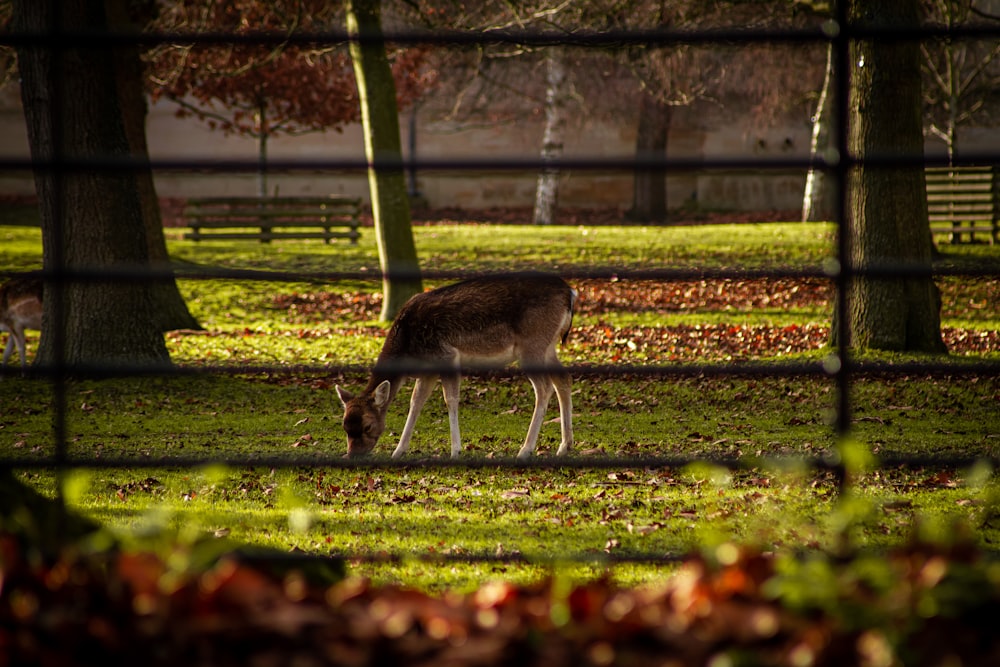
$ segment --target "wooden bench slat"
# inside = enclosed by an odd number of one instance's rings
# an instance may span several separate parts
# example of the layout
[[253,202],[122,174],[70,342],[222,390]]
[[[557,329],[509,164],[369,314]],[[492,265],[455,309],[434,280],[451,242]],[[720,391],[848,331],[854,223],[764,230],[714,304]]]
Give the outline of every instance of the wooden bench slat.
[[936,202],[928,202],[929,208],[945,211],[951,209],[972,209],[981,210],[989,212],[993,212],[993,207],[992,202],[986,202],[970,200],[957,199],[945,202],[938,201]]
[[956,192],[982,194],[988,196],[993,194],[992,184],[988,183],[982,184],[967,184],[960,186],[950,186],[928,184],[927,187],[928,192],[941,193],[947,193]]
[[187,216],[190,220],[202,225],[209,224],[214,222],[225,223],[229,222],[234,223],[241,221],[251,221],[246,226],[256,226],[260,224],[296,224],[304,221],[308,224],[322,224],[328,221],[335,224],[347,223],[353,221],[356,217],[347,215],[311,215],[300,213],[288,215],[280,213],[263,214],[259,216],[241,213],[230,215],[211,213],[205,213]]
[[990,165],[963,165],[965,166],[946,167],[948,166],[931,167],[927,167],[926,171],[929,175],[952,174],[963,174],[967,175],[980,174],[988,174],[992,172],[993,167]]
[[992,174],[988,172],[967,173],[963,172],[958,172],[953,174],[943,173],[927,173],[926,177],[929,182],[988,182],[992,180]]
[[262,238],[271,240],[276,239],[336,239],[340,238],[355,239],[360,237],[360,233],[350,232],[320,232],[314,231],[304,232],[284,231],[263,233],[259,231],[253,232],[249,231],[245,232],[232,231],[224,232],[197,232],[193,231],[185,233],[184,238],[192,240],[209,239],[245,239],[254,240]]

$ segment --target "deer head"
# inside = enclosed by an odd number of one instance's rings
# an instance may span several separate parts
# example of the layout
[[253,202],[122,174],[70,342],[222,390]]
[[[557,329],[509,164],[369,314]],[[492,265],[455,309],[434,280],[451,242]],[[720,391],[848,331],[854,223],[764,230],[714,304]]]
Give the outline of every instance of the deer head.
[[337,385],[336,390],[344,409],[343,426],[348,438],[348,448],[345,457],[349,458],[367,455],[373,450],[385,428],[387,410],[390,402],[390,382],[386,380],[381,382],[372,390],[367,390],[356,396]]

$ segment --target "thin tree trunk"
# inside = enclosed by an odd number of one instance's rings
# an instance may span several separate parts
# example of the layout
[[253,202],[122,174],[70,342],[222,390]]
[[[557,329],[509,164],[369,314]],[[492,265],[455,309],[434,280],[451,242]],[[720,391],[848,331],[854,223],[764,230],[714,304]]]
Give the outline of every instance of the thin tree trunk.
[[954,45],[950,40],[946,44],[947,72],[946,76],[949,87],[948,96],[948,125],[946,131],[946,143],[949,166],[953,165],[956,152],[957,130],[957,118],[961,92],[959,80],[958,68],[955,62],[956,55],[954,49]]
[[[824,155],[833,144],[832,130],[833,126],[833,112],[835,105],[833,93],[834,60],[835,54],[832,42],[827,49],[827,60],[824,80],[813,119],[810,153],[811,158]],[[809,169],[807,176],[803,200],[802,222],[821,221],[832,221],[836,216],[836,203],[837,189],[825,170],[819,169]]]
[[665,161],[672,115],[672,107],[657,100],[654,96],[644,92],[642,96],[636,140],[636,159],[642,165],[634,171],[633,202],[631,209],[625,214],[628,219],[639,222],[663,222],[667,216],[667,203],[666,174],[664,169],[648,166]]
[[[134,171],[139,192],[146,234],[149,263],[152,270],[170,272],[171,266],[164,235],[160,206],[148,157],[146,134],[147,103],[143,91],[143,71],[138,49],[125,47],[115,60],[117,82],[125,130],[133,158],[142,164]],[[190,312],[179,291],[175,279],[169,278],[152,284],[155,326],[162,331],[181,329],[203,329]],[[107,0],[106,5],[110,25],[119,30],[130,30],[134,28],[129,18],[127,2],[123,0]]]
[[[418,259],[413,235],[410,210],[402,164],[402,155],[395,87],[382,38],[379,0],[347,0],[347,30],[352,39],[350,47],[360,98],[372,206],[380,263],[383,275],[383,305],[381,315],[383,321],[391,321],[408,299],[422,290]],[[386,162],[400,165],[386,167]]]
[[[545,107],[545,119],[541,156],[543,163],[557,160],[563,155],[566,120],[565,116],[568,97],[568,89],[563,48],[551,45],[546,52],[546,63],[547,81]],[[537,181],[533,221],[537,225],[549,225],[554,223],[558,203],[559,169],[546,167],[541,172]]]
[[[917,164],[904,168],[862,164],[852,171],[849,181],[849,226],[852,268],[862,270],[896,266],[931,271],[931,246],[924,183],[921,105],[920,53],[917,43],[888,40],[862,40],[851,43],[850,63],[854,63],[850,88],[848,149],[863,161],[865,157],[888,155],[913,159]],[[930,277],[914,276],[890,277],[855,275],[848,294],[848,343],[858,348],[938,353],[946,351],[940,332],[940,298],[938,288]],[[917,0],[853,0],[850,10],[851,21],[864,28],[917,26],[918,19]]]
[[262,198],[268,197],[267,171],[269,129],[267,128],[266,103],[262,100],[258,105],[258,130],[259,134],[258,169],[258,195]]
[[[37,43],[18,47],[23,101],[32,159],[41,164],[55,164],[54,168],[36,169],[35,177],[41,212],[44,269],[56,277],[45,288],[43,329],[36,362],[43,365],[79,364],[103,367],[169,364],[169,357],[162,334],[154,322],[150,282],[135,279],[75,280],[68,272],[124,271],[142,273],[148,269],[148,249],[139,191],[134,174],[109,170],[63,170],[58,167],[63,158],[126,159],[130,154],[117,93],[112,50],[70,48],[43,37]],[[108,30],[103,0],[65,0],[59,3],[36,0],[18,0],[14,6],[16,30],[43,35],[68,28],[98,34]]]
[[[940,91],[947,96],[947,109],[948,115],[945,133],[945,140],[949,166],[954,164],[957,117],[960,93],[960,68],[957,63],[956,44],[951,40],[947,38],[944,42],[945,70],[944,81],[947,86],[947,91]],[[948,29],[954,28],[959,19],[952,10],[953,6],[950,1],[939,3],[938,8],[945,18],[945,24]]]

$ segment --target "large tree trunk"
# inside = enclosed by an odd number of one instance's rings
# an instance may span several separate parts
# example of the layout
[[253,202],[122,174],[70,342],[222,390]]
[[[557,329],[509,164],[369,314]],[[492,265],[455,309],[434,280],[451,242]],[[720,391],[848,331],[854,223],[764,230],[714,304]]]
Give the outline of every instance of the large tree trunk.
[[[810,148],[810,156],[814,158],[825,154],[833,144],[832,130],[834,117],[833,112],[836,106],[833,94],[834,59],[835,53],[832,43],[827,47],[827,60],[824,80],[813,119],[813,124]],[[802,222],[823,221],[833,221],[836,217],[836,205],[837,189],[834,182],[824,169],[810,169],[807,174],[802,210]]]
[[[150,267],[155,271],[170,272],[171,265],[166,245],[159,202],[155,187],[152,170],[148,162],[148,149],[146,137],[146,121],[148,109],[144,93],[142,65],[138,48],[123,47],[115,59],[118,90],[125,130],[133,158],[141,162],[141,166],[136,168],[135,173],[142,209]],[[155,324],[160,331],[167,331],[181,329],[203,329],[190,312],[179,291],[175,279],[169,278],[152,284],[153,312]],[[120,30],[135,29],[128,15],[127,0],[106,0],[109,24]]]
[[636,141],[636,158],[639,163],[647,165],[638,167],[634,173],[633,205],[626,215],[628,219],[639,222],[663,222],[667,216],[666,172],[662,169],[647,166],[663,161],[666,156],[669,132],[672,116],[672,107],[661,102],[645,91],[642,95]]
[[383,305],[381,315],[382,321],[391,321],[409,298],[422,291],[418,260],[412,229],[411,216],[403,170],[399,167],[376,166],[378,162],[402,163],[402,155],[395,87],[382,38],[379,0],[347,0],[347,30],[352,39],[350,49],[359,92],[366,153],[369,166],[369,187],[381,268],[383,273]]
[[[568,95],[567,75],[565,66],[563,48],[551,45],[546,52],[546,77],[547,81],[545,105],[545,120],[541,156],[543,162],[558,160],[563,155],[564,142],[565,118]],[[554,223],[558,203],[559,169],[545,167],[541,172],[537,182],[533,221],[537,225],[549,225]]]
[[[42,334],[36,361],[44,365],[80,364],[105,368],[121,365],[159,365],[170,362],[161,331],[155,322],[150,282],[130,278],[111,278],[96,280],[59,279],[68,272],[142,272],[148,269],[148,248],[140,196],[134,173],[100,169],[69,169],[61,166],[62,159],[124,160],[131,155],[116,88],[114,59],[111,49],[79,48],[43,38],[36,44],[17,48],[23,100],[32,157],[40,166],[35,173],[41,215],[44,269],[56,277],[46,284]],[[99,35],[107,29],[103,0],[16,0],[15,25],[18,31],[42,35],[68,30]]]
[[[848,150],[860,159],[890,156],[912,159],[914,164],[905,168],[862,164],[849,175],[849,228],[850,262],[857,271],[897,264],[930,272],[931,248],[924,184],[921,102],[920,53],[916,42],[888,40],[858,40],[851,43],[849,63],[853,63],[849,104]],[[855,276],[851,282],[846,333],[850,345],[859,348],[940,353],[946,351],[940,332],[940,295],[932,278],[916,276],[890,277]],[[849,17],[856,26],[866,28],[916,26],[919,18],[917,0],[853,0]]]

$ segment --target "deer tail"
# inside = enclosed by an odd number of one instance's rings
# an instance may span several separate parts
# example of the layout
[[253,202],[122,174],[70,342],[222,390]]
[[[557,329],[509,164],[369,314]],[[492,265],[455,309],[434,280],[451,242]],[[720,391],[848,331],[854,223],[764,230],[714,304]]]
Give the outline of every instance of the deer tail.
[[567,344],[569,334],[572,327],[572,322],[575,310],[575,306],[578,299],[578,292],[574,289],[570,289],[570,296],[568,308],[569,312],[569,321],[563,334],[561,340],[563,345]]

